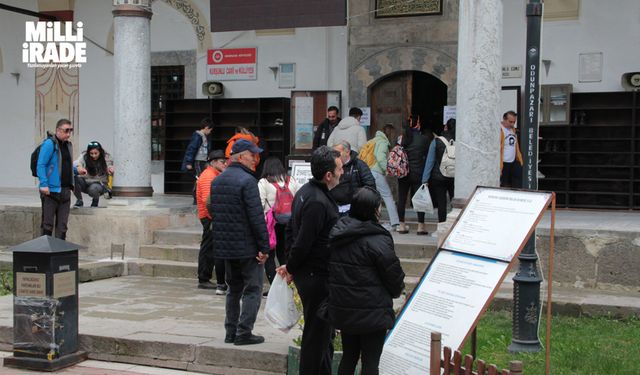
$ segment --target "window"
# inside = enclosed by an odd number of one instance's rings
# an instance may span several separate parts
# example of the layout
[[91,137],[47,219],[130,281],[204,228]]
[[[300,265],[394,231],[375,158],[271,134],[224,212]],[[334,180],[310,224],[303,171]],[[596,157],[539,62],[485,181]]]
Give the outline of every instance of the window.
[[151,150],[152,160],[164,160],[165,126],[165,104],[168,99],[184,99],[184,66],[153,66],[151,69]]

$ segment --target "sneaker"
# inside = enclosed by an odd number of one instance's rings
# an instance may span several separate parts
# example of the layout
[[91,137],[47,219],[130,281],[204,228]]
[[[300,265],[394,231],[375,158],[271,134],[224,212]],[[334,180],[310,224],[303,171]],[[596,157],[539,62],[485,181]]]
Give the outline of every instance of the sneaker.
[[200,289],[218,289],[215,287],[217,286],[212,283],[208,281],[204,282],[199,282],[197,288]]
[[216,286],[216,290],[215,294],[218,295],[225,295],[227,290],[227,285],[223,284],[219,284]]
[[234,343],[236,338],[236,336],[234,332],[233,334],[227,333],[225,336],[224,342],[227,343]]
[[83,201],[81,200],[77,200],[73,207],[77,208],[82,207],[83,207]]
[[265,341],[263,336],[255,335],[254,335],[250,333],[245,335],[235,337],[234,345],[238,346],[243,345],[250,345],[263,343]]

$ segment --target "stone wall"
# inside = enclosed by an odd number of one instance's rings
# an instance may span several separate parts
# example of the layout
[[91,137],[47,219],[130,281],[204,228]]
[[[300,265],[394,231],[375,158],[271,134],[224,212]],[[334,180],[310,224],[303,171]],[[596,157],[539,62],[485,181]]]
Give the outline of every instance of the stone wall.
[[378,80],[392,73],[403,71],[420,71],[433,75],[448,86],[448,103],[456,103],[456,69],[458,18],[458,0],[443,0],[443,15],[383,18],[375,18],[374,8],[376,0],[354,0],[350,3],[349,26],[349,106],[367,106],[370,87]]
[[[183,226],[193,226],[198,224],[191,208],[163,208],[136,206],[129,206],[123,207],[113,206],[108,208],[92,208],[72,209],[68,223],[67,241],[89,247],[81,252],[81,256],[88,256],[101,258],[110,256],[111,244],[125,244],[125,257],[135,258],[139,256],[139,246],[153,243],[153,230]],[[40,236],[40,207],[29,207],[5,206],[0,208],[0,246],[13,246]]]

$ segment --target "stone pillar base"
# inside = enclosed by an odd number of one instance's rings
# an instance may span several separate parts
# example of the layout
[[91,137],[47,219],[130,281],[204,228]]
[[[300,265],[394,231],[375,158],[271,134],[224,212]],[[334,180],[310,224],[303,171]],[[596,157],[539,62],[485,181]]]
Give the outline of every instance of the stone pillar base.
[[149,197],[153,195],[153,188],[144,186],[140,187],[125,187],[113,186],[112,192],[114,196],[123,197]]

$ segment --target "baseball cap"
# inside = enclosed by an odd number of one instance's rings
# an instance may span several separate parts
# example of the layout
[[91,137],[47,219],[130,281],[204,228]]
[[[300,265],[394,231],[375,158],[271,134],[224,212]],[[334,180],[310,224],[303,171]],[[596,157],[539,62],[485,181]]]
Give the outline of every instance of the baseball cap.
[[260,154],[263,150],[255,145],[254,143],[248,140],[244,139],[240,139],[236,141],[232,147],[231,153],[234,154],[240,153],[247,150],[255,154]]

